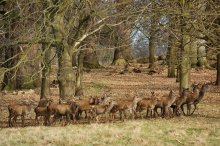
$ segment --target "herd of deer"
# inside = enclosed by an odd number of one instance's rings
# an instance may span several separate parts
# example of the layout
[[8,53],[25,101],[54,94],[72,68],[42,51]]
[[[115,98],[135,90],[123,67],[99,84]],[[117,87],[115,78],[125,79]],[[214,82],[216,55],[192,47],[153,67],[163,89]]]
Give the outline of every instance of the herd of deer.
[[[114,120],[116,117],[116,113],[119,113],[120,121],[127,117],[126,113],[129,111],[130,118],[135,119],[133,118],[144,117],[141,113],[145,112],[145,117],[155,117],[159,116],[166,117],[177,116],[182,114],[187,115],[192,115],[197,108],[197,105],[201,100],[204,96],[206,91],[208,88],[208,84],[204,84],[202,85],[198,84],[194,84],[192,87],[192,91],[189,89],[184,89],[180,96],[176,95],[173,90],[170,90],[169,95],[165,95],[161,96],[157,95],[153,92],[151,92],[151,97],[145,98],[147,97],[142,98],[135,95],[134,97],[118,99],[114,100],[109,96],[111,94],[105,94],[101,97],[91,97],[86,99],[70,100],[62,100],[60,99],[59,103],[55,103],[52,99],[41,99],[38,104],[38,106],[34,109],[36,116],[35,120],[36,124],[40,124],[39,123],[38,117],[43,117],[44,121],[44,125],[50,125],[57,120],[63,121],[64,119],[67,124],[71,120],[76,123],[79,119],[84,118],[90,120],[100,121],[100,117],[110,120]],[[20,116],[22,120],[22,126],[24,126],[25,117],[32,107],[30,103],[24,104],[14,104],[8,106],[9,116],[8,122],[10,127],[14,126],[16,122],[18,116]],[[184,112],[184,105],[187,105],[187,113]],[[194,110],[191,113],[191,108],[192,104],[194,106]],[[158,113],[158,108],[161,109]]]

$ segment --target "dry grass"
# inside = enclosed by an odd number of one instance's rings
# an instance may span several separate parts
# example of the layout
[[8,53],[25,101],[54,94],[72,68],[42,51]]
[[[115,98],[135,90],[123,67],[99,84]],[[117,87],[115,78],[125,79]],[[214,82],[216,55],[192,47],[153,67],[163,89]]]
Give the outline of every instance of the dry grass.
[[[40,99],[38,94],[22,95],[17,95],[7,94],[0,97],[0,122],[2,129],[0,129],[0,145],[63,145],[200,145],[219,145],[220,141],[220,89],[212,85],[199,107],[199,110],[193,116],[187,117],[177,117],[170,119],[163,119],[159,118],[155,119],[146,119],[120,122],[120,121],[99,124],[95,123],[89,124],[80,124],[70,125],[63,127],[58,126],[48,127],[44,127],[40,126],[36,127],[14,128],[7,128],[7,105],[12,102],[17,102],[23,99],[28,98],[35,100],[36,102]],[[168,93],[168,89],[178,90],[178,85],[175,80],[166,78],[166,70],[161,74],[157,74],[150,76],[145,73],[138,74],[130,73],[122,75],[115,73],[108,74],[108,70],[94,70],[90,73],[85,73],[84,79],[85,95],[100,95],[105,90],[111,89],[113,99],[123,97],[132,94],[135,90],[143,96],[147,96],[150,95],[150,91],[154,91],[159,94],[163,94]],[[191,80],[202,83],[215,80],[215,71],[204,70],[198,71],[193,70]],[[58,99],[58,93],[57,89],[53,89],[53,98]],[[35,118],[33,113],[29,115],[31,119]],[[33,119],[27,124],[30,126]]]
[[208,117],[180,117],[167,120],[163,119],[140,120],[121,122],[113,123],[81,125],[71,125],[64,127],[34,127],[20,128],[2,129],[0,139],[0,145],[65,145],[214,145],[218,145],[220,141],[220,130],[219,124],[220,120],[207,118]]

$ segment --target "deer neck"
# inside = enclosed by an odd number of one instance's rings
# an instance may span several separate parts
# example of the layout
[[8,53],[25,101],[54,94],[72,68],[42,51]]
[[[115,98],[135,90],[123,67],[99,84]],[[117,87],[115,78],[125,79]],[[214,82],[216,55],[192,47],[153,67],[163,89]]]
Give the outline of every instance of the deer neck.
[[197,102],[200,102],[201,100],[204,96],[206,91],[203,89],[201,89],[199,93],[198,98],[197,97],[195,101]]
[[176,96],[172,94],[170,98],[170,102],[172,103],[175,102],[176,98]]
[[114,106],[114,104],[110,104],[106,109],[105,112],[108,113],[109,113]]

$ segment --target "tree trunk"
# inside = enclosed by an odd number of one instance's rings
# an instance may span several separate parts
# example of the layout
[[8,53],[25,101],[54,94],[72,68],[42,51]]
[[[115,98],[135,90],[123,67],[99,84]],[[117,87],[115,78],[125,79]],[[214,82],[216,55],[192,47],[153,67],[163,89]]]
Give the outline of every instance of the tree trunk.
[[149,68],[154,68],[155,66],[155,34],[157,27],[157,22],[156,18],[153,17],[151,21],[150,35],[149,42]]
[[50,71],[51,67],[50,64],[51,52],[51,48],[47,48],[50,47],[46,44],[42,44],[42,50],[45,54],[43,56],[43,60],[42,65],[41,65],[43,69],[42,72],[41,87],[41,94],[40,98],[42,99],[44,98],[48,98],[50,95]]
[[198,53],[197,51],[198,57],[198,66],[201,67],[206,67],[207,66],[206,51],[205,46],[201,46],[197,49]]
[[170,78],[174,78],[175,76],[176,59],[175,55],[176,57],[176,52],[175,48],[174,39],[171,35],[169,38],[169,43],[167,56],[168,72],[168,77]]
[[181,28],[184,29],[182,33],[181,48],[181,52],[180,69],[180,93],[182,93],[183,89],[186,89],[190,87],[190,70],[191,66],[189,58],[190,42],[190,36],[186,34],[185,29],[186,28]]
[[74,71],[72,67],[72,55],[69,51],[68,53],[68,49],[62,46],[57,48],[58,60],[58,77],[57,75],[59,87],[60,98],[64,99],[65,98],[73,97],[75,94],[75,75]]
[[76,81],[76,88],[75,86],[76,90],[75,95],[78,96],[82,96],[83,94],[82,82],[83,72],[83,66],[84,56],[84,52],[80,51],[79,52],[77,60],[77,66]]
[[181,57],[179,57],[180,61],[180,84],[179,88],[180,94],[182,93],[183,89],[186,89],[190,87],[190,71],[191,67],[190,60],[190,55],[189,55],[191,47],[192,39],[190,36],[190,28],[191,26],[187,23],[188,17],[189,16],[185,15],[190,13],[189,10],[190,2],[183,0],[181,2],[181,14],[182,14],[180,18],[181,27],[180,28],[181,33],[180,52]]
[[176,82],[180,82],[180,65],[178,64],[177,68],[176,71],[177,69]]
[[190,59],[191,65],[192,67],[196,67],[198,62],[197,57],[198,55],[197,52],[198,54],[197,49],[198,45],[197,44],[197,40],[195,39],[193,39],[191,43],[190,54]]
[[[125,59],[126,61],[132,59],[131,52],[131,46],[128,44],[131,44],[130,33],[131,35],[131,25],[127,23],[123,23],[118,26],[114,28],[116,29],[114,33],[115,37],[115,46],[120,48],[116,48],[114,58],[114,63],[119,59]],[[116,3],[118,3],[118,5],[116,5],[116,9],[118,13],[123,14],[123,13],[127,13],[129,9],[129,4],[128,6],[130,0],[116,0]],[[116,18],[117,23],[124,21],[126,21],[127,17],[125,17],[122,15]]]
[[219,86],[220,86],[220,53],[218,53],[217,56],[217,72],[216,85]]

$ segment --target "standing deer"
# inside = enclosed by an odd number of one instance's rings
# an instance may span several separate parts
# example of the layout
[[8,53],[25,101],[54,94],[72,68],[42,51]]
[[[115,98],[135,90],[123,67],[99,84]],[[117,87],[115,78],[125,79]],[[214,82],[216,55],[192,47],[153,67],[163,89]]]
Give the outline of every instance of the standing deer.
[[199,104],[203,97],[204,97],[205,93],[208,89],[208,84],[203,84],[199,92],[199,94],[197,98],[193,101],[194,109],[192,113],[189,115],[191,115],[196,111],[194,110],[198,109],[197,104]]
[[182,111],[184,114],[185,116],[185,113],[183,107],[186,103],[187,107],[187,115],[190,115],[191,111],[191,106],[195,100],[197,98],[198,98],[200,90],[199,89],[199,85],[194,84],[193,87],[193,91],[191,92],[188,90],[187,89],[187,93],[188,91],[186,101],[181,105],[182,107]]

